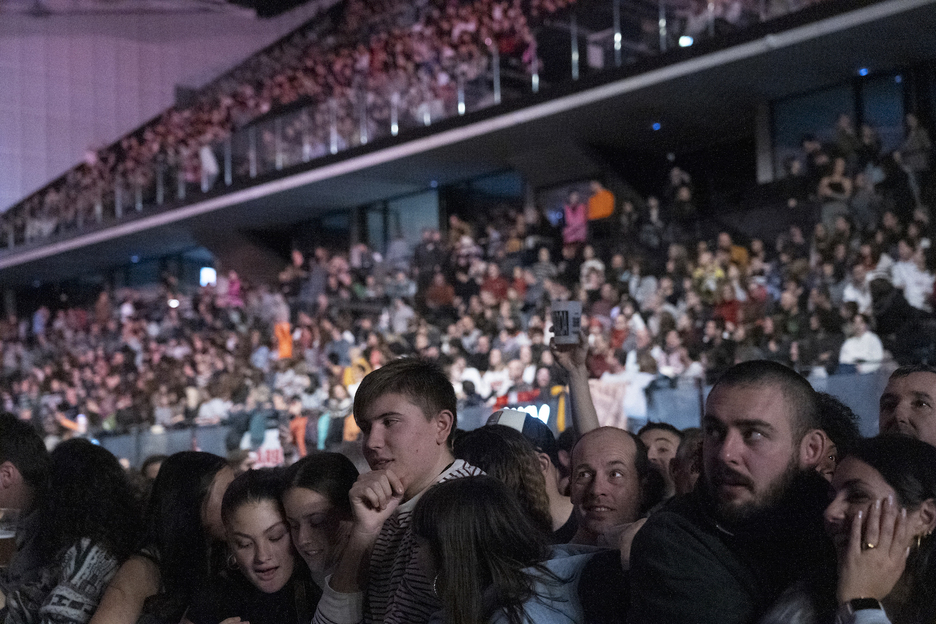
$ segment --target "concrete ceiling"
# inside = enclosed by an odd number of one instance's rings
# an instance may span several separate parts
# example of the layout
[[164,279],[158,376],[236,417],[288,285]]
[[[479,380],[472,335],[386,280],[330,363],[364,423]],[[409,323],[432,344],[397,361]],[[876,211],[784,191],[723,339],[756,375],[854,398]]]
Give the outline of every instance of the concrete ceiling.
[[295,223],[321,212],[357,206],[497,171],[514,168],[524,174],[534,187],[591,175],[596,165],[586,156],[590,146],[609,146],[651,154],[663,154],[753,136],[757,104],[843,82],[865,66],[873,73],[904,67],[936,57],[936,0],[890,0],[706,54],[698,48],[680,51],[686,58],[639,74],[612,80],[597,75],[591,85],[584,79],[559,96],[544,93],[425,129],[344,152],[319,164],[281,172],[274,178],[202,202],[134,220],[116,227],[0,259],[0,279],[9,284],[68,278],[80,272],[127,262],[131,254],[146,257],[181,251],[197,244],[198,232],[220,227],[244,229]]

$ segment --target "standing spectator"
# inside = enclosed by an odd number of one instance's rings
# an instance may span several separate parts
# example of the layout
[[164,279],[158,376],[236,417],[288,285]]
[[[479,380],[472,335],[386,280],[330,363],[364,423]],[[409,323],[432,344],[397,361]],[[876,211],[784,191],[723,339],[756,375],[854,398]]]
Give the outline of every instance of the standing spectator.
[[926,174],[930,169],[930,160],[932,145],[930,137],[926,129],[921,125],[915,113],[907,113],[905,117],[905,126],[906,134],[905,139],[900,149],[894,156],[898,156],[898,161],[907,173],[911,182],[911,186],[917,205],[921,204]]
[[587,235],[588,209],[582,201],[578,192],[573,191],[569,193],[567,201],[563,207],[563,211],[564,223],[562,233],[563,242],[564,246],[571,247],[576,249],[586,241]]

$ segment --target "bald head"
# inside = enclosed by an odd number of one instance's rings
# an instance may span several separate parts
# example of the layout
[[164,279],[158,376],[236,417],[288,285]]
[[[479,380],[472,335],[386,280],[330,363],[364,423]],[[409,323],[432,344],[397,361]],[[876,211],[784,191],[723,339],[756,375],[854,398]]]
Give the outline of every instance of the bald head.
[[634,435],[626,431],[611,427],[602,427],[583,435],[573,448],[570,487],[571,500],[578,516],[580,528],[574,540],[577,543],[596,543],[599,537],[617,526],[633,522],[639,518],[647,498],[644,489],[650,469],[645,445]]

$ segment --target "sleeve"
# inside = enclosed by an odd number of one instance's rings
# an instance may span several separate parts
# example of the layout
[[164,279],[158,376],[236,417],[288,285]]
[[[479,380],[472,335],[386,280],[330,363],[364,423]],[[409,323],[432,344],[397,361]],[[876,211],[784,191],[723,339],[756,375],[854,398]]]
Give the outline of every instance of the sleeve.
[[863,609],[854,612],[848,616],[841,619],[836,619],[837,624],[892,624],[884,611],[879,609]]
[[[33,602],[20,595],[11,596],[8,602],[9,613],[7,621],[22,622],[40,622],[44,624],[74,623],[83,624],[90,620],[108,584],[118,569],[117,559],[88,539],[84,539],[65,552],[58,576],[51,584],[40,601]],[[30,604],[38,604],[38,614],[25,612]],[[35,599],[39,595],[25,588],[17,594],[31,594]],[[16,613],[18,607],[21,613]]]
[[630,580],[631,605],[627,621],[633,624],[744,624],[753,621],[756,615],[748,589],[742,585],[736,563],[726,559],[727,549],[718,543],[716,538],[702,535],[689,529],[687,520],[673,513],[659,512],[649,519],[647,523],[636,535],[632,546]]
[[358,624],[364,621],[363,611],[364,597],[363,592],[347,593],[338,592],[332,589],[330,585],[331,576],[327,576],[322,596],[318,604],[313,620],[313,624]]

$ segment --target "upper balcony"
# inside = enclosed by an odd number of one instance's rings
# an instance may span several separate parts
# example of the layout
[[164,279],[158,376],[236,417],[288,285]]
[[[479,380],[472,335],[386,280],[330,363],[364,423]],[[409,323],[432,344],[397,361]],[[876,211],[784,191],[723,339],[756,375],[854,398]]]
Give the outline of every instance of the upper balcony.
[[897,67],[936,56],[936,0],[828,0],[814,4],[779,0],[716,0],[690,3],[599,0],[532,4],[527,16],[504,6],[485,13],[474,13],[484,2],[464,3],[463,11],[447,15],[430,3],[418,8],[403,2],[372,3],[349,0],[209,85],[189,107],[172,109],[7,210],[0,220],[0,271],[8,283],[63,277],[118,258],[170,252],[193,245],[192,230],[299,221],[311,212],[350,207],[500,169],[520,168],[533,175],[532,184],[566,180],[576,174],[577,145],[613,142],[663,152],[740,136],[753,136],[757,128],[756,104],[823,86],[862,67]]

